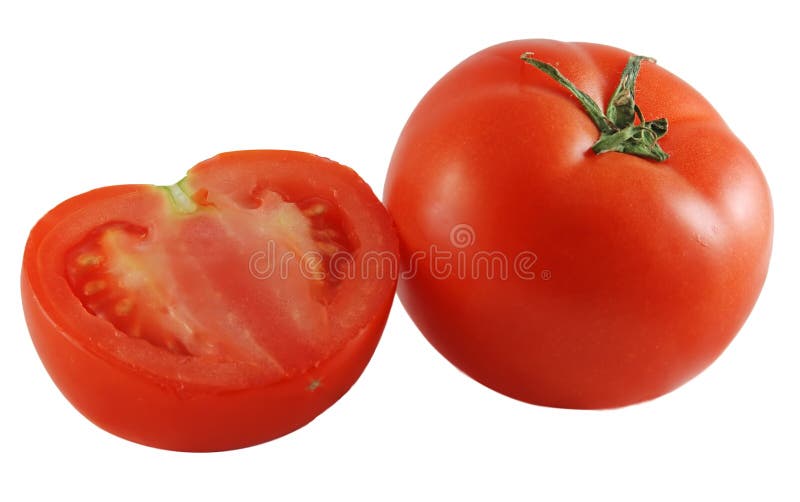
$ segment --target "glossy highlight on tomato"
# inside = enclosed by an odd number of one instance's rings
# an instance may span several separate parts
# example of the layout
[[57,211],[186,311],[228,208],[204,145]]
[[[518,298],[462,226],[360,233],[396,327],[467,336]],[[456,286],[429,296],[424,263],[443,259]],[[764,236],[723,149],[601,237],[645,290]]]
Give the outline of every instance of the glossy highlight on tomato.
[[[652,61],[606,45],[522,39],[490,47],[466,59],[435,84],[416,107],[400,135],[388,173],[383,198],[397,225],[406,272],[398,287],[399,298],[429,342],[459,369],[492,389],[528,403],[567,408],[604,408],[624,406],[654,398],[678,387],[712,363],[737,334],[754,305],[766,277],[772,242],[772,207],[768,187],[756,160],[699,92]],[[435,259],[443,257],[466,267],[444,276]],[[453,239],[462,229],[469,229],[470,239]],[[526,257],[528,268],[518,270],[520,256]]]
[[[338,400],[361,374],[378,342],[392,302],[397,278],[362,267],[362,256],[371,253],[397,254],[397,240],[389,215],[365,183],[350,169],[320,156],[288,151],[243,151],[222,154],[196,165],[180,183],[167,187],[132,185],[100,188],[65,201],[45,215],[32,229],[25,251],[22,278],[23,307],[34,344],[53,381],[78,410],[99,426],[130,441],[161,448],[190,451],[212,451],[244,447],[273,439],[301,427]],[[348,265],[348,275],[334,274],[330,263],[334,258]]]

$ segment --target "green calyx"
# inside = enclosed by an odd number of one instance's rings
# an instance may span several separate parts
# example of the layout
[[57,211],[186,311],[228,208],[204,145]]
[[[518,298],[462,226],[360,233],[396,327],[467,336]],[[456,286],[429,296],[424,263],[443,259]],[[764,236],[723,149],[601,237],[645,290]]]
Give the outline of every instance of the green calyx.
[[643,60],[655,63],[654,59],[641,56],[631,56],[623,72],[619,83],[609,103],[605,115],[594,100],[584,92],[579,89],[555,68],[551,65],[533,58],[533,52],[527,52],[521,55],[522,60],[544,72],[572,93],[580,102],[600,132],[600,137],[591,148],[595,153],[616,152],[626,153],[662,162],[669,156],[658,144],[658,140],[666,134],[668,129],[668,122],[665,117],[645,122],[642,112],[635,103],[635,83]]

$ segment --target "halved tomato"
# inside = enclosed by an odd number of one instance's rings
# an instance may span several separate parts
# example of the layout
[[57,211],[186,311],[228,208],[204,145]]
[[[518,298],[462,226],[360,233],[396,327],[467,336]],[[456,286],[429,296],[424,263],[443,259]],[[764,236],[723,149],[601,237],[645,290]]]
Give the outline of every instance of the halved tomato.
[[379,264],[396,263],[398,244],[389,215],[367,185],[350,169],[320,156],[288,151],[246,151],[221,154],[194,167],[182,181],[170,187],[131,185],[100,188],[65,201],[42,218],[31,231],[23,258],[22,288],[24,310],[34,344],[54,382],[77,409],[99,426],[126,439],[155,447],[191,451],[210,451],[243,447],[270,440],[303,426],[341,397],[361,374],[376,346],[391,307],[397,275]]

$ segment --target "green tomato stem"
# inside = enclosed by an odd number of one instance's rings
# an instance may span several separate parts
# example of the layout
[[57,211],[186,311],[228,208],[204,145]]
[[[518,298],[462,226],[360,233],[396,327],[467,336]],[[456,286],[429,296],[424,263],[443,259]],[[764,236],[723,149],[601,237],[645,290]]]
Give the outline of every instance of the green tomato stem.
[[618,85],[609,103],[605,115],[597,103],[587,94],[579,89],[553,66],[534,58],[532,52],[527,52],[521,55],[522,60],[542,71],[568,90],[576,97],[600,132],[600,137],[591,148],[597,154],[608,152],[619,152],[659,161],[665,161],[669,155],[658,145],[658,140],[666,134],[668,129],[668,122],[665,117],[646,122],[641,111],[635,102],[635,85],[640,69],[642,60],[655,63],[654,59],[642,56],[631,56],[624,69]]

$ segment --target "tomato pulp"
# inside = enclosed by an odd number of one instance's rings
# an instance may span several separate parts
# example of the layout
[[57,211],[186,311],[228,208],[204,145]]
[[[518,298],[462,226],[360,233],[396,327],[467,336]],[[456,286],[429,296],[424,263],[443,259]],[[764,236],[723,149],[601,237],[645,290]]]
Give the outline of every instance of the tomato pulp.
[[284,151],[247,151],[222,154],[195,166],[181,182],[169,187],[134,185],[101,188],[67,200],[45,215],[32,230],[25,250],[22,279],[23,304],[34,345],[54,382],[79,411],[104,429],[135,442],[162,448],[191,451],[226,450],[264,442],[300,428],[336,401],[358,378],[376,347],[392,303],[397,277],[363,265],[366,254],[397,256],[397,241],[389,216],[367,185],[351,170],[330,160],[304,153]]
[[[436,83],[414,110],[399,138],[387,177],[384,199],[399,231],[405,273],[397,291],[407,311],[430,343],[461,370],[492,389],[530,403],[569,408],[614,408],[650,399],[674,389],[703,370],[723,351],[743,324],[755,302],[767,274],[772,238],[772,208],[768,188],[756,161],[709,103],[687,83],[651,62],[610,46],[524,39],[490,47],[465,60]],[[586,96],[570,90],[551,69],[556,69]],[[588,100],[600,105],[590,116]],[[605,118],[600,107],[613,102]],[[536,68],[532,58],[549,63]]]

